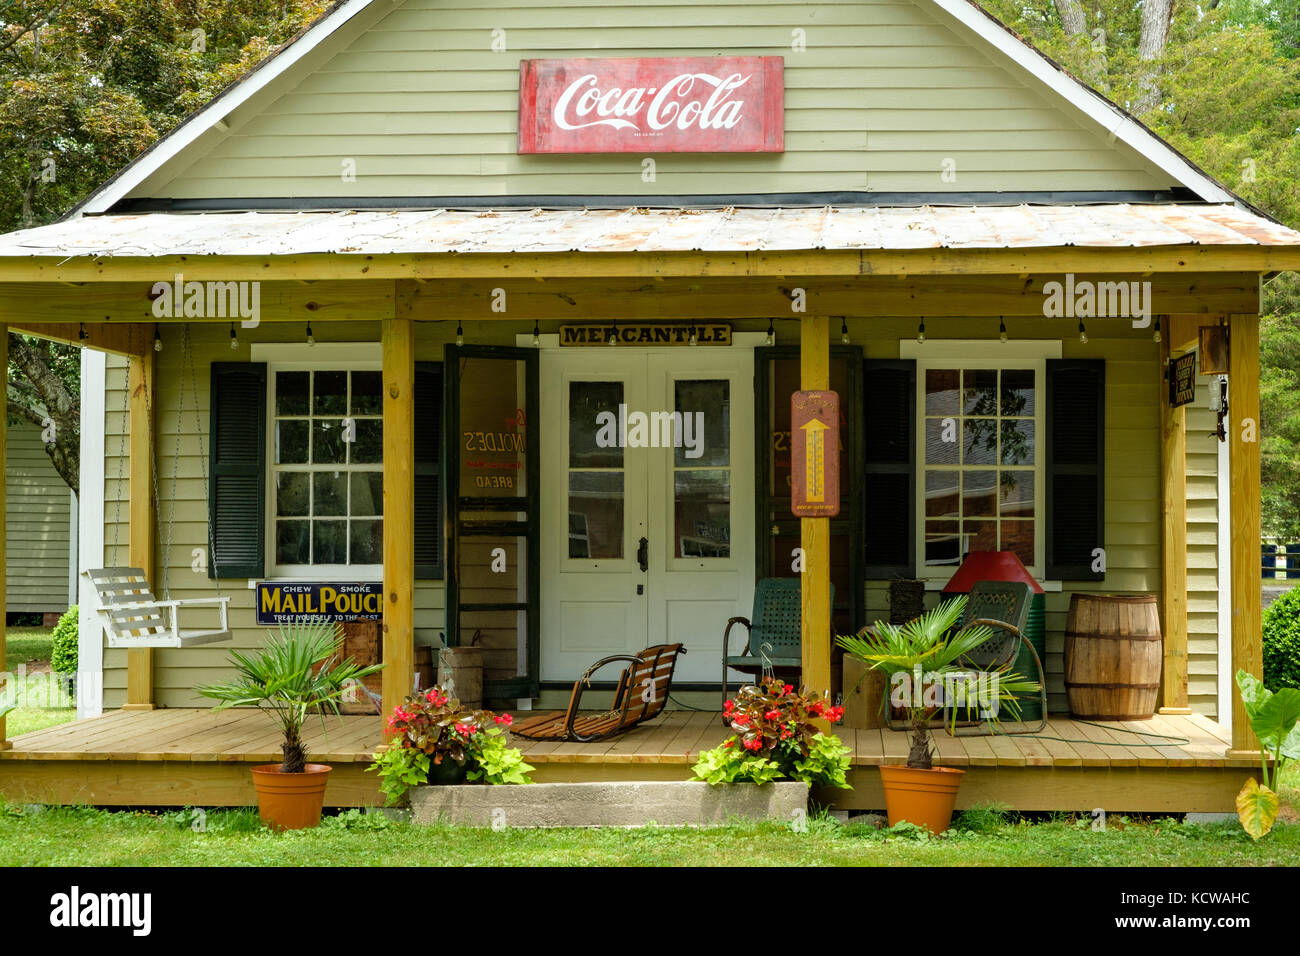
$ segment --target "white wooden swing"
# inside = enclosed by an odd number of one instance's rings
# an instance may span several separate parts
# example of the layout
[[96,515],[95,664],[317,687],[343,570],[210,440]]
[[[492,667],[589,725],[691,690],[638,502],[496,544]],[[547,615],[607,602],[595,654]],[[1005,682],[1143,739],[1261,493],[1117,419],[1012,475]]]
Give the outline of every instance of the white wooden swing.
[[[97,613],[109,648],[182,648],[229,640],[232,636],[228,623],[228,596],[222,596],[217,582],[217,596],[171,600],[168,582],[168,573],[179,466],[181,420],[185,411],[185,384],[182,379],[181,386],[172,481],[173,490],[162,557],[163,601],[156,598],[143,569],[117,566],[83,572],[96,590],[99,602]],[[208,495],[207,462],[203,442],[189,327],[185,324],[182,339],[183,371],[188,371],[193,399],[205,501]],[[181,629],[181,612],[202,607],[219,610],[220,627],[204,629]],[[119,455],[118,494],[115,503],[113,546],[116,553],[121,505],[122,463],[127,454],[127,435],[124,427]],[[163,526],[155,456],[151,455],[153,497],[159,526]],[[153,422],[152,397],[145,388],[144,397],[151,433]],[[214,581],[218,577],[209,524],[208,552],[213,563]],[[129,420],[129,388],[124,390],[123,421]]]

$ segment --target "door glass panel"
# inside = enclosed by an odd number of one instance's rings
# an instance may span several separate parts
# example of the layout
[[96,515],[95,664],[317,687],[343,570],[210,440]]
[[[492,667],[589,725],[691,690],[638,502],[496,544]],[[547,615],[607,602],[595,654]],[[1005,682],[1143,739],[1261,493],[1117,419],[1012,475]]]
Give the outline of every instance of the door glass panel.
[[569,422],[569,467],[574,468],[621,468],[623,464],[623,449],[620,442],[620,407],[624,400],[624,386],[622,382],[591,382],[575,381],[570,383]]
[[693,470],[679,469],[675,471],[674,492],[674,537],[675,557],[718,557],[725,558],[730,556],[730,471],[725,469]]
[[678,414],[673,418],[674,438],[674,465],[679,466],[726,466],[730,464],[730,425],[729,380],[679,380],[675,382],[675,410]]
[[674,384],[674,420],[681,423],[681,447],[674,443],[673,491],[674,497],[673,555],[678,558],[729,558],[731,521],[730,382],[724,379],[679,379]]
[[524,411],[523,362],[489,358],[462,358],[459,370],[459,483],[461,496],[479,498],[516,498],[526,496],[526,438],[527,416]]
[[568,500],[569,558],[613,559],[622,558],[624,535],[624,476],[621,470],[600,471],[570,471]]

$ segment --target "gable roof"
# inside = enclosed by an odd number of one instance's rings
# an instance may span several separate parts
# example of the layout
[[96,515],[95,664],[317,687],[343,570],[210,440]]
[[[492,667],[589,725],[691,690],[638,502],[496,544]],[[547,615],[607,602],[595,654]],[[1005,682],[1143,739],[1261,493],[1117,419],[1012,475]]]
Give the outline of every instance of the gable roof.
[[[916,0],[933,5],[957,25],[991,47],[1040,86],[1046,88],[1106,133],[1108,139],[1125,144],[1205,202],[1234,203],[1246,208],[1254,208],[1220,184],[1122,108],[1068,73],[1065,69],[970,0]],[[76,207],[65,218],[107,212],[158,171],[177,158],[209,130],[223,130],[226,117],[274,81],[293,70],[306,57],[367,9],[392,8],[395,0],[339,0],[328,11],[249,72],[222,90],[208,105],[194,112]]]

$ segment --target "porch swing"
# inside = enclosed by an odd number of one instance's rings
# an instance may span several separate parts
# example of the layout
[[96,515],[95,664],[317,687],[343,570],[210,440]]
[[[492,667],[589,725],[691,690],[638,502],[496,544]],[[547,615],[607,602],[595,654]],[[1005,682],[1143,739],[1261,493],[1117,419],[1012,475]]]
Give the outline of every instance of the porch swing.
[[[222,596],[209,524],[208,547],[217,596],[172,600],[169,589],[168,560],[171,550],[179,467],[181,422],[186,410],[186,383],[182,377],[172,480],[173,491],[166,527],[166,539],[162,554],[162,577],[164,600],[156,599],[143,568],[111,567],[83,572],[97,591],[99,603],[97,614],[110,648],[182,648],[229,640],[232,636],[228,623],[228,596]],[[194,407],[204,498],[208,498],[208,477],[189,328],[186,323],[182,338],[182,371],[189,374],[189,390],[194,397]],[[207,607],[219,610],[220,625],[214,629],[181,629],[181,614],[187,610]],[[119,538],[123,462],[128,453],[127,431],[124,427],[118,457],[118,492],[114,506],[113,548],[116,554]],[[158,526],[163,526],[156,457],[151,455],[152,492]],[[153,430],[153,398],[145,387],[144,398],[150,434]],[[123,421],[129,421],[130,387],[124,389]]]

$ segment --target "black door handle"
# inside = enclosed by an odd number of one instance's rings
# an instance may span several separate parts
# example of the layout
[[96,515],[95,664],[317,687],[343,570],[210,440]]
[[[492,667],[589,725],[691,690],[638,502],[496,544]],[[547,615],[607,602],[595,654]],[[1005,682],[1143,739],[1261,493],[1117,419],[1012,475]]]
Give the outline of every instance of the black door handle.
[[645,537],[641,537],[639,543],[637,554],[637,558],[640,570],[645,573],[648,569],[648,539]]

